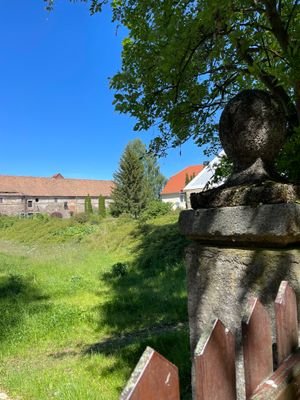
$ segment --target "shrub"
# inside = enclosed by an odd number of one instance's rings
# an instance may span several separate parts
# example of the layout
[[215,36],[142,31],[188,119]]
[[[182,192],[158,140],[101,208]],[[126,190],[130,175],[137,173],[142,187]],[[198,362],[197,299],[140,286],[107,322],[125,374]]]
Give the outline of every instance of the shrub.
[[126,274],[128,270],[128,265],[125,263],[120,262],[113,264],[111,268],[111,273],[112,277],[119,278],[117,277],[121,277],[125,275],[127,275]]
[[73,218],[76,222],[83,224],[88,222],[89,218],[89,215],[85,213],[78,213],[74,215]]
[[172,207],[171,203],[165,203],[159,200],[152,200],[142,213],[140,219],[141,221],[145,221],[156,217],[160,215],[164,215],[169,213],[172,211]]
[[53,232],[53,236],[58,237],[62,240],[75,239],[79,241],[83,239],[86,236],[96,231],[96,227],[89,224],[85,225],[81,225],[77,224],[78,225],[73,225],[62,228],[57,230]]
[[26,287],[26,285],[24,281],[22,276],[18,274],[9,274],[9,276],[4,278],[0,281],[0,298],[5,297],[11,295],[17,295],[25,291]]
[[50,218],[48,214],[36,213],[38,214],[34,214],[34,219],[40,220],[43,221],[49,221]]

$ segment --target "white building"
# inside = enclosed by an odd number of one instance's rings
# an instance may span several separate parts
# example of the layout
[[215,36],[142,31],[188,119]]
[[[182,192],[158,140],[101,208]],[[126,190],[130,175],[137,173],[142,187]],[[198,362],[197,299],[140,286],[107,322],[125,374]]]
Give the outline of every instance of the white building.
[[200,171],[184,188],[183,190],[186,196],[187,202],[187,207],[190,208],[190,194],[200,192],[209,188],[216,187],[222,184],[224,180],[219,182],[216,184],[210,184],[210,182],[213,177],[215,173],[216,168],[220,162],[221,159],[226,153],[222,150],[217,157],[216,157],[211,161],[207,164],[207,166]]
[[173,209],[183,209],[187,208],[186,195],[184,191],[184,187],[185,187],[188,181],[189,181],[199,174],[199,172],[203,170],[204,165],[196,165],[187,167],[171,177],[167,182],[160,195],[162,201],[167,203],[171,203]]

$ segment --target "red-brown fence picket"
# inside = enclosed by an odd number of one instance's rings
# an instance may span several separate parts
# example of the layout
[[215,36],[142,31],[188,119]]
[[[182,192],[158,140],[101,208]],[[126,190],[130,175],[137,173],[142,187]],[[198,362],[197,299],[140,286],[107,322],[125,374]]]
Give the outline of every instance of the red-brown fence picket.
[[[300,399],[300,349],[298,349],[298,329],[296,296],[288,282],[282,280],[275,302],[275,319],[279,367],[273,373],[273,362],[271,322],[266,310],[257,298],[250,299],[248,318],[242,324],[242,344],[244,360],[245,384],[246,400],[287,400]],[[233,335],[223,324],[219,319],[215,323],[208,337],[202,336],[199,341],[194,354],[195,376],[195,400],[236,400],[235,353],[235,339]],[[180,400],[177,368],[158,353],[148,347],[137,365],[127,385],[121,395],[120,400]]]
[[283,281],[280,286],[275,302],[276,330],[277,345],[278,359],[278,363],[280,363],[290,354],[298,348],[298,330],[297,307],[297,302],[295,294],[293,290],[290,286],[287,281]]
[[215,399],[230,400],[236,400],[235,355],[235,340],[233,335],[223,324],[220,320],[216,320],[213,328],[208,338],[203,338],[199,341],[195,351],[195,367],[196,383],[195,392],[196,400],[211,400]]
[[242,323],[242,342],[244,361],[245,385],[246,400],[248,400],[258,385],[273,372],[272,339],[271,320],[266,310],[257,298],[255,298],[250,300],[250,314],[247,321]]
[[178,400],[180,399],[179,390],[178,368],[150,347],[147,347],[139,361],[127,385],[121,395],[120,400],[150,400],[159,399]]

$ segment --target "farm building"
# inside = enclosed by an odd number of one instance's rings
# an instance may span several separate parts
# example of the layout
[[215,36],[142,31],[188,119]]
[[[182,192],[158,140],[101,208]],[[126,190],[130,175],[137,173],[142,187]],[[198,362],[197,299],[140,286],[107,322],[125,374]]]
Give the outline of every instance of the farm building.
[[114,186],[113,181],[107,180],[66,179],[61,174],[57,174],[49,178],[45,177],[11,176],[0,175],[0,214],[11,215],[29,215],[41,213],[51,214],[55,213],[59,213],[64,217],[69,217],[74,214],[84,212],[85,199],[89,195],[94,209],[98,209],[98,199],[100,195],[104,197],[106,208],[111,201],[111,193]]

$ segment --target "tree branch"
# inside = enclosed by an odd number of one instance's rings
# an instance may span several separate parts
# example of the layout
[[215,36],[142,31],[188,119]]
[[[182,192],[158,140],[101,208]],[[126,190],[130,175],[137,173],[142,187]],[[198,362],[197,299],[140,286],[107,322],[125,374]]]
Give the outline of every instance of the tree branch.
[[281,17],[276,8],[276,1],[270,0],[265,0],[261,1],[265,4],[265,13],[272,29],[272,31],[280,46],[284,52],[286,54],[289,46],[289,36],[285,28],[282,20]]
[[292,17],[297,6],[299,2],[298,0],[295,0],[292,10],[289,16],[289,18],[287,22],[286,29],[285,27],[286,32],[288,32],[289,26],[292,19]]
[[[285,112],[287,118],[288,124],[288,129],[290,135],[293,132],[294,128],[299,125],[297,114],[297,110],[293,102],[276,77],[268,73],[264,69],[260,68],[257,71],[257,76],[266,87],[270,90],[273,95],[282,106]],[[237,49],[241,57],[250,67],[254,67],[254,60],[251,56],[247,51],[248,50],[243,50],[242,46],[238,43]]]

